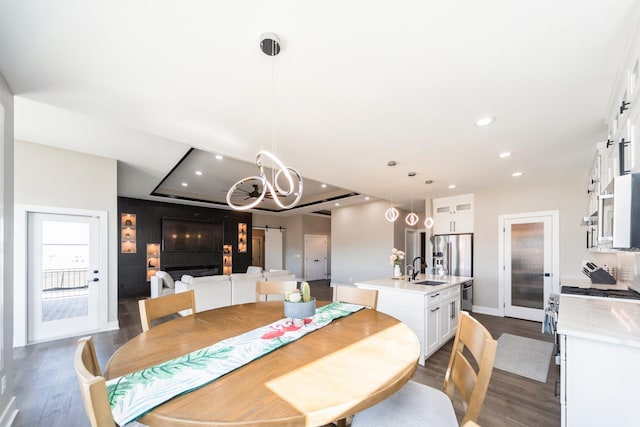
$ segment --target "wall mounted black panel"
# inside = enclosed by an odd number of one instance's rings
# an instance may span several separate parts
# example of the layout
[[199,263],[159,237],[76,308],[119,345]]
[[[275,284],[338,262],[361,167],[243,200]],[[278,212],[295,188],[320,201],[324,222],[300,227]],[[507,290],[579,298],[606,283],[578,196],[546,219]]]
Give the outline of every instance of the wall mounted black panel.
[[[223,224],[223,244],[233,245],[232,268],[233,273],[244,273],[251,262],[251,241],[252,217],[251,213],[217,209],[119,197],[118,202],[118,219],[122,213],[136,214],[136,253],[122,253],[119,247],[118,284],[119,298],[150,295],[149,284],[146,280],[146,244],[151,243],[161,243],[163,217]],[[183,274],[204,275],[222,271],[222,246],[211,251],[161,251],[160,262],[160,269],[167,271],[173,276],[179,278]],[[247,253],[238,253],[238,223],[247,223]]]

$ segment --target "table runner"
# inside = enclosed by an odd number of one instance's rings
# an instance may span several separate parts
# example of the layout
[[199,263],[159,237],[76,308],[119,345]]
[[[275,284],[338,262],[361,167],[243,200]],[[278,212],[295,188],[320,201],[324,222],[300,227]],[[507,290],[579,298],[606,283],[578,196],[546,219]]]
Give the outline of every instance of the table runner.
[[234,370],[252,361],[327,325],[336,319],[347,316],[364,308],[364,306],[337,302],[318,308],[314,316],[305,320],[304,326],[295,326],[290,319],[283,319],[234,337],[229,338],[212,345],[151,367],[106,381],[109,401],[115,421],[120,425],[127,424],[174,397],[197,389]]

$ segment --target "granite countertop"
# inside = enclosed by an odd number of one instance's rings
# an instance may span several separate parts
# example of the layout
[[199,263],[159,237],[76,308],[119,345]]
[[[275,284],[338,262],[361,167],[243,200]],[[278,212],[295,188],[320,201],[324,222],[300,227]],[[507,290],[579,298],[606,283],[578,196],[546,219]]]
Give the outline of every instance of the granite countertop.
[[[385,290],[395,290],[425,294],[429,294],[441,291],[450,287],[455,286],[473,279],[472,277],[428,274],[419,274],[415,281],[408,281],[404,278],[400,279],[387,278],[364,281],[355,283],[356,286],[361,286]],[[431,280],[444,282],[443,284],[433,286],[416,284],[415,282],[425,281],[423,280]]]
[[640,301],[590,297],[567,295],[560,295],[557,329],[559,334],[584,338],[605,342],[640,348]]

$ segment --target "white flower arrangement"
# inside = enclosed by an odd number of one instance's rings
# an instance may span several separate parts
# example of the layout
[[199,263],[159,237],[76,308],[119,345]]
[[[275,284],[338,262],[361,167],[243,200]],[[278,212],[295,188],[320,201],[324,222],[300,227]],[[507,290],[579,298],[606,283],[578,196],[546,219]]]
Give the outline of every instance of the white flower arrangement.
[[398,250],[395,248],[393,248],[390,257],[389,257],[391,265],[401,265],[401,264],[405,257],[405,253],[402,251]]

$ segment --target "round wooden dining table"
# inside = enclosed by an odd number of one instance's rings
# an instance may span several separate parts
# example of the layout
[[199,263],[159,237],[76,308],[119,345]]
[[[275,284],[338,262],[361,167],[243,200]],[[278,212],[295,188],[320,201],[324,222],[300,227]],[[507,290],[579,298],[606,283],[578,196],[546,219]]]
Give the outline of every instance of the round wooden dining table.
[[[419,344],[415,333],[397,319],[372,309],[364,309],[345,317],[337,319],[328,325],[245,365],[198,389],[176,397],[155,408],[138,420],[150,426],[320,426],[348,416],[380,402],[403,386],[413,376],[419,355]],[[104,376],[110,379],[161,363],[284,318],[282,300],[229,306],[174,319],[156,326],[130,340],[117,350],[107,363]],[[318,302],[319,307],[329,302]]]

